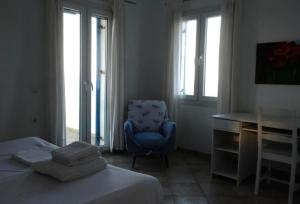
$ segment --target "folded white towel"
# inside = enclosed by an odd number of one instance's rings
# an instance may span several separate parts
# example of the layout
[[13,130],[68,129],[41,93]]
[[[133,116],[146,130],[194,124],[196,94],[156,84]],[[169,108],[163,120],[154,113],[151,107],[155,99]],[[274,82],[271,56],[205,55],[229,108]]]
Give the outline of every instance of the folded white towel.
[[52,158],[51,151],[47,149],[32,149],[30,150],[26,150],[18,152],[12,155],[12,158],[16,160],[17,161],[29,166],[33,165],[35,163],[43,161],[51,160]]
[[88,156],[77,160],[70,161],[60,160],[60,158],[53,159],[53,161],[59,163],[63,165],[69,166],[72,167],[70,166],[75,166],[85,164],[97,159],[101,156],[101,155],[100,151],[99,153]]
[[105,159],[101,157],[100,157],[95,160],[85,164],[71,167],[60,164],[53,161],[51,160],[49,161],[39,162],[32,165],[33,170],[42,174],[48,175],[53,177],[59,180],[60,181],[68,181],[81,178],[95,173],[104,169],[105,168],[107,163]]
[[84,142],[78,141],[71,143],[71,144],[61,148],[52,151],[52,155],[53,161],[55,161],[68,166],[73,166],[73,165],[78,163],[78,161],[90,156],[95,156],[95,155],[99,156],[98,148],[97,147]]

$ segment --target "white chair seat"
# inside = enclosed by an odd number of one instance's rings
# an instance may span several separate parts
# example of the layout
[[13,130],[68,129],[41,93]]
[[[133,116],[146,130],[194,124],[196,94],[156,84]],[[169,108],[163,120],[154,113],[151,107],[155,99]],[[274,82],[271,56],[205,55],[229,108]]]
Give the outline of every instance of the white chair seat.
[[267,152],[263,152],[262,154],[262,158],[265,159],[273,161],[280,162],[284,163],[291,164],[292,160],[291,157],[278,154],[271,153]]
[[[276,144],[270,145],[265,145],[267,144],[263,145],[262,158],[265,159],[273,161],[285,163],[290,164],[292,163],[292,156],[291,147],[289,147],[285,145],[284,146],[279,144],[277,146]],[[299,161],[300,157],[299,155],[297,161]]]
[[292,143],[292,139],[290,135],[277,133],[269,132],[263,132],[262,135],[262,139],[272,141],[284,143],[288,143],[290,144]]

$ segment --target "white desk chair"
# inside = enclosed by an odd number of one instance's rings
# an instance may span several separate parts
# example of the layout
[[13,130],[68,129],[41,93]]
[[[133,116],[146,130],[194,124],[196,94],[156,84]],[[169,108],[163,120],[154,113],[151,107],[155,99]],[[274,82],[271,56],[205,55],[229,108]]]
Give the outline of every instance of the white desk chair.
[[[257,167],[255,189],[256,196],[259,192],[259,187],[261,180],[265,179],[286,184],[289,185],[289,189],[288,204],[292,204],[294,191],[295,191],[300,187],[295,182],[296,166],[300,159],[298,148],[298,135],[297,131],[298,123],[297,115],[296,111],[278,110],[273,110],[269,112],[260,108],[258,112],[257,122],[258,126],[258,154]],[[290,179],[289,181],[279,180],[281,179],[272,178],[270,173],[271,169],[271,162],[273,161],[287,164],[291,166]],[[261,169],[262,159],[269,160],[269,165],[267,174],[261,177]]]

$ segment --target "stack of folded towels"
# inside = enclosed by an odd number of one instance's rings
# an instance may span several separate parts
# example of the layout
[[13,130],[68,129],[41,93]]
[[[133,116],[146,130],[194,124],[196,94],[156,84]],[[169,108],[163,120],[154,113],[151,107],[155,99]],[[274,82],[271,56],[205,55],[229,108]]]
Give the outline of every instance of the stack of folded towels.
[[68,181],[84,177],[95,173],[102,170],[106,167],[106,161],[101,155],[97,147],[83,142],[75,142],[69,145],[52,151],[52,160],[45,161],[36,163],[33,165],[33,169],[39,173],[49,175],[61,181]]
[[61,181],[68,181],[81,178],[95,173],[104,169],[107,163],[105,159],[101,155],[97,147],[83,142],[78,141],[66,146],[61,148],[56,149],[51,152],[52,158],[41,161],[31,163],[33,170],[39,173],[51,176]]

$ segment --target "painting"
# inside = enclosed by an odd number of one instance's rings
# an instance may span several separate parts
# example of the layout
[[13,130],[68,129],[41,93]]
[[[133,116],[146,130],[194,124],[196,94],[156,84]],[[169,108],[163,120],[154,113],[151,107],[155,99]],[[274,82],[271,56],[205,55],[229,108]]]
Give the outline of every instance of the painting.
[[256,76],[255,80],[256,84],[272,84],[295,85],[300,85],[300,42],[293,41],[291,42],[283,42],[263,43],[257,44],[256,69]]

